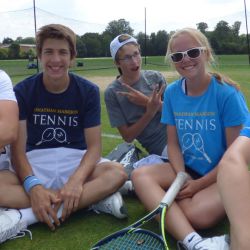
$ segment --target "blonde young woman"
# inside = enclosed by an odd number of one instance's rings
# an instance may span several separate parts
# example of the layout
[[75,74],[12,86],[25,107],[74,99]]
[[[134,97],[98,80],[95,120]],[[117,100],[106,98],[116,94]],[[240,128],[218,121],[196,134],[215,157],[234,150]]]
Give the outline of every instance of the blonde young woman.
[[217,165],[227,148],[235,139],[238,135],[243,123],[245,122],[248,110],[241,92],[237,89],[235,84],[223,82],[219,76],[209,73],[207,65],[213,60],[211,48],[206,37],[200,31],[190,28],[185,28],[176,32],[171,38],[168,45],[167,56],[182,77],[169,85],[165,92],[161,122],[167,125],[168,149],[168,155],[170,163],[159,164],[149,168],[145,167],[135,170],[132,175],[132,179],[136,193],[147,209],[151,210],[156,207],[179,171],[187,171],[191,177],[180,192],[176,201],[169,210],[166,220],[166,227],[170,234],[177,239],[179,249],[186,249],[190,250],[201,249],[225,250],[230,248],[226,236],[215,237],[204,239],[194,230],[211,228],[226,215],[221,200],[216,183]]

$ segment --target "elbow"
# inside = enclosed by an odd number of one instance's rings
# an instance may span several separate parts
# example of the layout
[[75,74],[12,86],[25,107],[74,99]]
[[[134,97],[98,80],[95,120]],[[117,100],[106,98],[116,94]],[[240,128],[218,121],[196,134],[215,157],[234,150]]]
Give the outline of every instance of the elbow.
[[134,139],[135,138],[133,138],[129,136],[122,136],[123,140],[128,143],[132,143]]
[[15,129],[13,129],[9,131],[4,133],[1,138],[2,145],[12,144],[10,143],[14,142],[17,138],[17,130]]

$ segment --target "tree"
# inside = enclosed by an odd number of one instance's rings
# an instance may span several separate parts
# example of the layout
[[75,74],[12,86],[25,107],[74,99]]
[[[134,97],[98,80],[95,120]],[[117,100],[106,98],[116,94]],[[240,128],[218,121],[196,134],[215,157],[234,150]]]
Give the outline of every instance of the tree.
[[2,43],[5,44],[11,44],[15,41],[14,40],[8,37],[6,38],[4,38]]
[[104,32],[101,37],[102,43],[101,41],[102,47],[102,56],[108,57],[106,56],[111,56],[110,53],[110,42],[112,41],[112,37],[107,33]]
[[198,30],[199,30],[204,34],[205,34],[207,29],[208,29],[208,27],[207,23],[203,22],[198,23],[196,25]]
[[239,33],[241,25],[241,22],[240,21],[236,21],[232,26],[232,31],[233,35],[235,38],[239,38]]
[[0,57],[1,61],[3,59],[8,59],[8,49],[4,48],[0,48]]
[[156,35],[155,41],[155,45],[156,49],[155,48],[156,55],[164,55],[166,54],[167,46],[169,40],[169,36],[167,32],[164,30],[160,30],[162,31],[158,31]]
[[145,56],[145,54],[148,54],[149,48],[149,42],[150,40],[148,34],[146,37],[146,42],[145,39],[145,33],[141,32],[140,31],[136,37],[137,38],[137,42],[138,42],[140,46],[141,52],[142,55]]
[[84,58],[87,53],[86,45],[85,45],[83,37],[77,35],[76,38],[76,43],[77,57]]
[[109,22],[107,27],[104,32],[110,35],[112,39],[114,38],[120,34],[124,33],[129,34],[133,36],[133,31],[134,31],[130,26],[129,22],[128,22],[124,19],[120,19],[118,20],[116,22],[116,20]]
[[20,49],[20,45],[16,43],[12,43],[9,47],[9,58],[11,59],[15,59],[19,58]]
[[25,38],[21,38],[20,40],[20,44],[35,44],[35,38],[33,37],[27,37]]
[[97,33],[85,33],[82,37],[83,41],[86,46],[86,57],[100,57],[102,55],[102,51],[101,40],[100,35]]

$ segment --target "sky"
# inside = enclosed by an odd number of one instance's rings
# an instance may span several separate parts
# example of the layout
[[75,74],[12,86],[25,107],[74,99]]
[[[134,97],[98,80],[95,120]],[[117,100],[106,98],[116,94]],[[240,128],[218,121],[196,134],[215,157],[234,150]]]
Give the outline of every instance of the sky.
[[[145,15],[146,17],[146,33],[150,34],[164,29],[168,32],[185,27],[192,27],[197,28],[196,24],[200,22],[204,22],[208,24],[208,30],[213,30],[218,22],[222,20],[226,21],[231,26],[236,21],[242,21],[240,33],[246,34],[246,22],[245,15],[244,0],[146,0],[126,0],[123,2],[116,0],[88,0],[35,0],[36,10],[36,25],[37,29],[42,26],[49,23],[60,23],[71,27],[77,35],[82,35],[87,32],[95,32],[102,33],[110,22],[114,20],[118,20],[122,18],[129,22],[131,28],[133,28],[135,36],[140,31],[145,32]],[[10,37],[15,40],[18,36],[25,37],[34,36],[34,23],[33,0],[0,0],[0,42],[6,37]],[[248,30],[250,29],[250,0],[245,0],[247,12]]]

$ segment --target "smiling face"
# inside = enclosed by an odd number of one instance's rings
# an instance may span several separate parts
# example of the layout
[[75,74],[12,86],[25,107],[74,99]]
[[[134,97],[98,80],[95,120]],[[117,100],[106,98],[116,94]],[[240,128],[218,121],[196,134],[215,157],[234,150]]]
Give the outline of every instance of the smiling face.
[[62,83],[68,80],[68,70],[72,62],[73,58],[71,58],[70,48],[69,47],[69,43],[64,39],[55,39],[49,38],[44,41],[41,52],[40,58],[39,58],[43,68],[43,73],[44,81],[49,82],[58,82],[59,79]]
[[121,69],[123,77],[128,75],[133,76],[131,75],[136,75],[140,74],[141,64],[141,58],[140,51],[138,45],[131,43],[129,43],[121,47],[117,53],[118,57],[117,55],[116,65]]
[[[196,58],[192,58],[185,54],[183,58],[180,62],[174,63],[174,65],[179,74],[186,78],[190,80],[195,79],[197,79],[197,77],[201,77],[205,75],[206,73],[206,66],[208,59],[206,50],[202,51],[200,51],[200,55]],[[197,42],[194,38],[187,33],[182,33],[173,39],[171,49],[171,53],[179,52],[183,52],[193,48],[199,47],[203,46]]]

